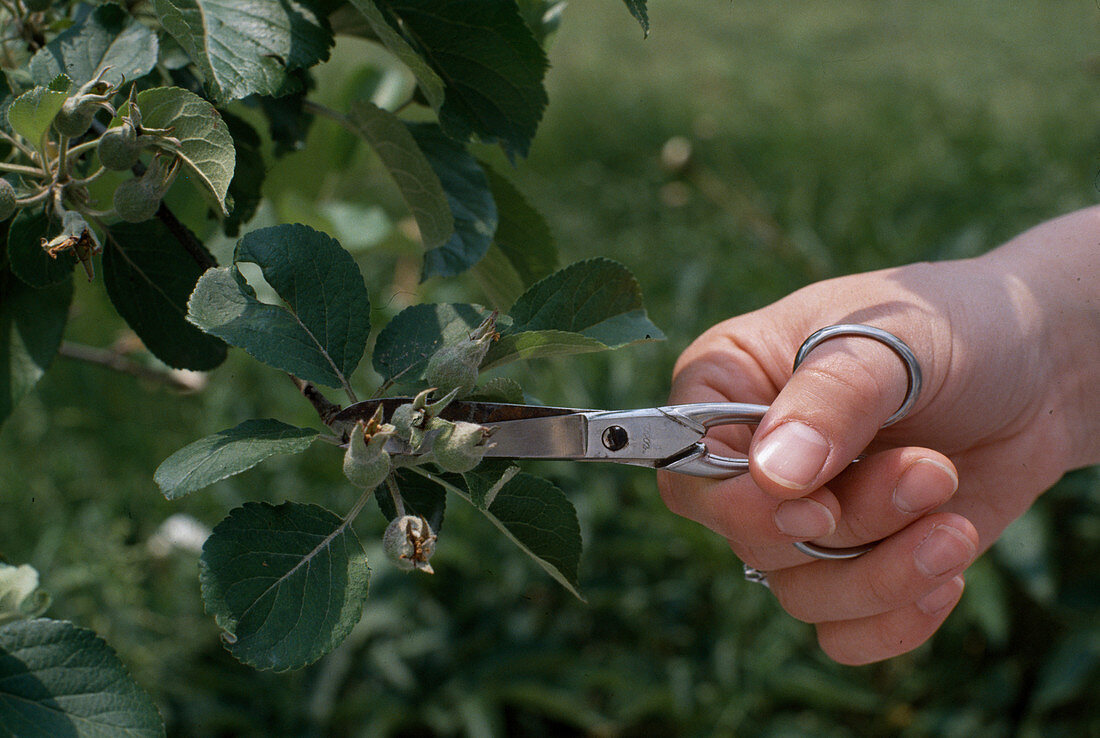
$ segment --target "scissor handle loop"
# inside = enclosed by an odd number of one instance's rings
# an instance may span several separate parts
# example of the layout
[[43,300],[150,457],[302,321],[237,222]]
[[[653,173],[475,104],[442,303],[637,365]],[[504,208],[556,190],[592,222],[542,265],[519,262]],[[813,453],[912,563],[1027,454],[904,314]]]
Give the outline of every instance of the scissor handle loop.
[[922,373],[918,360],[909,346],[896,336],[880,328],[863,324],[835,324],[820,329],[811,334],[797,350],[792,369],[797,370],[813,349],[823,342],[832,338],[844,336],[857,336],[871,338],[889,347],[902,361],[906,369],[908,382],[906,395],[900,407],[882,424],[882,428],[890,426],[904,418],[912,409],[919,397],[922,385]]

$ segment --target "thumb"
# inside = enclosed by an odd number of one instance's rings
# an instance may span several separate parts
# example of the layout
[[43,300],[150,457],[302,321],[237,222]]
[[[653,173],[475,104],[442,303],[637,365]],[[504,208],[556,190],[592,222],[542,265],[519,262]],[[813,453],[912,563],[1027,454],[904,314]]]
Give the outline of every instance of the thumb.
[[862,336],[838,336],[820,344],[809,353],[773,402],[754,436],[749,450],[750,470],[757,485],[771,495],[783,498],[801,497],[818,488],[850,464],[867,446],[887,419],[899,408],[906,395],[909,379],[904,362],[888,346]]

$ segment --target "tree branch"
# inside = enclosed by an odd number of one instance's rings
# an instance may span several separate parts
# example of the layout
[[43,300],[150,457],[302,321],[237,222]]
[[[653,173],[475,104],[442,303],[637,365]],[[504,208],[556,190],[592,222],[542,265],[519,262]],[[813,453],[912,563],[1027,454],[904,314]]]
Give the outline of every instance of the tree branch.
[[288,374],[291,380],[307,400],[313,405],[321,420],[326,426],[331,424],[333,418],[342,410],[341,406],[328,400],[312,383]]
[[176,390],[194,392],[197,387],[168,370],[159,369],[139,363],[118,352],[63,340],[58,350],[60,356],[101,366],[142,379],[168,385]]

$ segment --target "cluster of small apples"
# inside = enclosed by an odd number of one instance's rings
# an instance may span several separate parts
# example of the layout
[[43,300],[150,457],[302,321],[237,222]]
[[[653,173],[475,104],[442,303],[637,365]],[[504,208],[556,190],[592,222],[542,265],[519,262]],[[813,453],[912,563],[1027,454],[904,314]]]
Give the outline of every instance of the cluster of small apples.
[[[383,422],[381,406],[370,420],[358,422],[350,432],[343,467],[345,475],[356,486],[370,491],[390,479],[396,465],[432,463],[447,472],[463,473],[471,470],[479,464],[489,447],[490,430],[475,423],[447,420],[441,417],[443,410],[458,397],[469,394],[475,387],[480,366],[497,334],[494,313],[461,341],[441,347],[429,360],[424,376],[433,388],[420,393],[412,400],[397,407],[388,422]],[[435,549],[436,536],[424,517],[404,514],[399,491],[392,485],[397,515],[387,528],[383,538],[384,551],[400,568],[433,572],[428,561]],[[402,453],[396,462],[386,447],[392,439],[397,439],[408,453]]]

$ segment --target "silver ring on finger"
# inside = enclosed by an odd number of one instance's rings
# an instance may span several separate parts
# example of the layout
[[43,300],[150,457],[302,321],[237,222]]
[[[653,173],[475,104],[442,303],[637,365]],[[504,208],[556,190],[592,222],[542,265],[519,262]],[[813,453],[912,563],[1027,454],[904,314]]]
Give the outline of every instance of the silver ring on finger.
[[767,573],[745,564],[743,566],[745,580],[750,582],[763,585],[766,588],[770,589],[770,585]]

